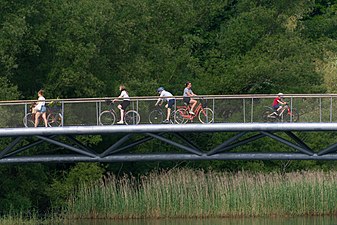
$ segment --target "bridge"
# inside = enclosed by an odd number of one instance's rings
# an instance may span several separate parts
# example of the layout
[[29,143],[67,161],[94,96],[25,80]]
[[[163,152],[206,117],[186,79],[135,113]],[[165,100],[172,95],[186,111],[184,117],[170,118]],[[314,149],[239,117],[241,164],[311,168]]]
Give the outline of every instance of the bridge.
[[[22,119],[29,113],[28,108],[32,101],[8,101],[0,103],[0,110],[4,116],[0,121],[0,135],[2,146],[0,150],[0,164],[39,163],[105,162],[155,161],[180,160],[188,160],[192,161],[203,160],[337,160],[337,143],[333,143],[320,149],[312,148],[300,134],[311,132],[320,133],[337,131],[337,123],[334,122],[335,100],[337,96],[331,95],[288,96],[291,111],[297,107],[300,122],[288,121],[263,122],[263,111],[274,96],[202,96],[208,100],[208,106],[214,111],[212,123],[201,123],[196,120],[186,124],[150,124],[146,116],[153,109],[153,105],[157,98],[153,97],[139,98],[132,99],[131,108],[139,112],[142,119],[138,125],[118,125],[102,126],[99,122],[99,116],[103,109],[106,98],[96,99],[76,99],[58,100],[61,104],[62,123],[57,127],[25,127]],[[240,152],[238,147],[244,146],[263,139],[271,139],[285,147],[272,152],[267,152],[263,149],[253,149],[249,152]],[[198,144],[196,140],[190,138],[190,134],[207,135],[218,135],[222,140],[216,146],[212,143]],[[85,139],[88,135],[108,137],[108,146],[92,149]],[[154,141],[162,143],[158,148],[143,152],[135,150],[138,146],[145,145]],[[169,151],[165,150],[165,146],[170,146]],[[178,104],[180,100],[177,96]]]

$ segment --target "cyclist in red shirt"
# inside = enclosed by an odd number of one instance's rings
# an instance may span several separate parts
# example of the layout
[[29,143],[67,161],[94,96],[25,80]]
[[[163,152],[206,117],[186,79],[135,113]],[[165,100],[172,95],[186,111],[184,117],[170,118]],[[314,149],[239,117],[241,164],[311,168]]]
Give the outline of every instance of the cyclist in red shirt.
[[286,105],[287,105],[287,101],[286,103],[283,99],[283,93],[278,93],[277,97],[273,100],[273,104],[272,106],[275,111],[274,111],[272,115],[278,115],[280,110]]

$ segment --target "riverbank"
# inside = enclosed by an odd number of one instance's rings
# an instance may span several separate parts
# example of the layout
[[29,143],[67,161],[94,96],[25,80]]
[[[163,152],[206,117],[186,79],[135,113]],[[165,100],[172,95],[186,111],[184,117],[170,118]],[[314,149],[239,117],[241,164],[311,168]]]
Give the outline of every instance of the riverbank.
[[233,174],[229,173],[207,172],[184,169],[180,170],[175,170],[152,173],[139,179],[128,176],[118,179],[113,175],[106,176],[102,183],[93,185],[82,185],[76,193],[69,199],[68,206],[63,216],[68,219],[95,219],[158,218],[222,217],[245,217],[323,215],[333,215],[337,213],[337,172],[300,172],[284,174],[274,173],[256,173],[242,172]]

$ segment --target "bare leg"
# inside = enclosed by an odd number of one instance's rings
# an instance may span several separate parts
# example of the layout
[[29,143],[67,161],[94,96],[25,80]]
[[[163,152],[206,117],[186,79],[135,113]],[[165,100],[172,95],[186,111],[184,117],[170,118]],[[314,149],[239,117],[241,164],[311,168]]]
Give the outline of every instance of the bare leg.
[[170,120],[171,108],[167,108],[167,118],[165,119]]
[[197,102],[196,100],[192,99],[190,101],[191,107],[190,111],[193,111],[195,106],[196,106]]
[[36,112],[35,117],[35,122],[34,127],[37,127],[39,123],[39,118],[41,114],[40,112]]
[[46,116],[46,112],[45,111],[42,115],[42,117],[44,121],[45,127],[48,127],[48,124]]

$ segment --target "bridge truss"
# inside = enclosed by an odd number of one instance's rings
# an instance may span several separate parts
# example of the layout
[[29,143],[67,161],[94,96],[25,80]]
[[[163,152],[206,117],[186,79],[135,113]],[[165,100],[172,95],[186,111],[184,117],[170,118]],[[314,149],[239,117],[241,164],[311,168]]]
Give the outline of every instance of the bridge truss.
[[[337,160],[337,142],[322,149],[313,149],[299,137],[302,132],[337,132],[337,123],[220,123],[215,124],[196,124],[174,125],[169,124],[151,125],[111,126],[77,126],[46,128],[6,128],[0,129],[0,136],[2,143],[7,143],[6,147],[0,150],[0,164],[39,163],[61,163],[84,162],[119,162],[142,161],[209,160]],[[246,145],[263,138],[273,139],[292,150],[285,151],[281,148],[274,152],[265,152],[259,149],[255,149],[250,152],[238,152],[237,147]],[[230,133],[220,144],[208,148],[199,146],[192,140],[188,138],[188,134],[197,134],[195,133],[213,135],[219,133]],[[108,147],[101,149],[93,149],[80,140],[82,135],[101,135],[115,137],[108,140],[116,139]],[[142,153],[133,150],[136,147],[154,140],[159,140],[162,144],[155,152],[151,151]],[[176,151],[171,152],[163,151],[165,145],[173,146]],[[37,146],[45,148],[41,151],[34,150]]]

